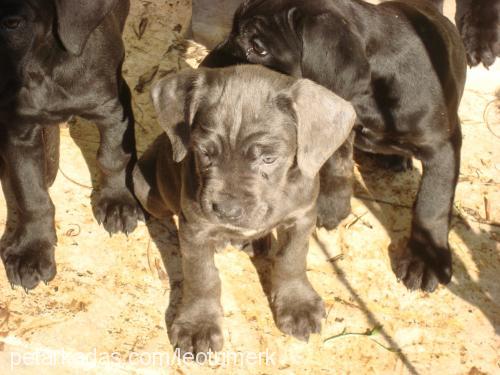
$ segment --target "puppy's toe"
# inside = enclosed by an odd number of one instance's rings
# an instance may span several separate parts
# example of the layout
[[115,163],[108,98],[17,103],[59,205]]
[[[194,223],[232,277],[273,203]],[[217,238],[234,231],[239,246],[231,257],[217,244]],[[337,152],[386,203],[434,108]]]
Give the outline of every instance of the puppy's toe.
[[219,351],[223,348],[223,337],[220,325],[216,322],[217,318],[213,320],[204,318],[197,321],[189,321],[175,320],[171,328],[171,342],[175,349],[179,349],[181,354],[187,353],[191,353],[196,356],[199,353],[205,353]]
[[41,281],[46,282],[53,280],[56,274],[56,267],[54,249],[54,245],[49,241],[39,240],[37,241],[31,241],[22,247],[8,248],[5,251],[4,262],[7,275],[9,282],[13,285],[21,285],[25,290],[34,289]]
[[500,29],[498,26],[498,18],[500,15],[500,5],[487,5],[475,4],[471,2],[470,7],[464,14],[462,18],[457,19],[457,25],[463,40],[466,52],[467,61],[470,66],[475,66],[481,63],[486,67],[492,66],[496,58],[500,56]]
[[322,299],[313,290],[313,293],[293,293],[289,295],[277,295],[273,304],[273,308],[277,326],[284,333],[293,336],[298,339],[304,341],[308,341],[311,334],[316,334],[321,332],[321,323],[326,314]]
[[432,292],[436,289],[439,283],[438,279],[434,273],[425,267],[424,263],[419,261],[414,261],[409,264],[406,273],[402,279],[405,286],[410,290],[415,290],[422,289],[423,291]]
[[95,205],[94,206],[94,211],[97,221],[104,226],[105,230],[112,234],[120,232],[128,234],[134,231],[137,226],[138,220],[144,219],[141,207],[129,191],[121,192],[104,191],[101,192]]
[[396,261],[394,270],[397,277],[410,290],[416,290],[420,289],[424,291],[431,292],[435,291],[439,283],[446,284],[450,282],[452,277],[451,254],[447,251],[440,249],[432,249],[432,256],[422,256],[430,252],[424,253],[420,250],[410,248],[404,256]]

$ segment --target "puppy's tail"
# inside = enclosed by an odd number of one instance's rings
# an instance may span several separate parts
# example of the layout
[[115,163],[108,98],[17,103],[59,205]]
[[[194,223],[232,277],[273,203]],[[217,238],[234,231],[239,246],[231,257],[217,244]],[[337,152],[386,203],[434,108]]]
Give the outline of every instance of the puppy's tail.
[[48,126],[43,129],[44,156],[45,160],[45,182],[47,187],[51,187],[56,178],[59,166],[60,140],[60,133],[59,126]]

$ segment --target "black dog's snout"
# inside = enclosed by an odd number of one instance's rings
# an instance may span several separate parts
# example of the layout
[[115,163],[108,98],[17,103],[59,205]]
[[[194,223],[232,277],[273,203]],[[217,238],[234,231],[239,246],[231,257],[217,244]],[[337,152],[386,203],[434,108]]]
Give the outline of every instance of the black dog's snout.
[[233,198],[225,196],[226,197],[222,197],[216,201],[212,201],[212,208],[215,214],[221,218],[235,220],[241,217],[243,213],[243,210],[239,203]]

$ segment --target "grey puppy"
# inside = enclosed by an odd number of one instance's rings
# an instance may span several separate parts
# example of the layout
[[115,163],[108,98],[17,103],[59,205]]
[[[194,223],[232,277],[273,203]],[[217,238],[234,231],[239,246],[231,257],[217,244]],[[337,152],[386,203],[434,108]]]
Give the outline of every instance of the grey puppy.
[[220,282],[214,262],[214,251],[228,243],[243,245],[267,236],[273,229],[277,230],[280,248],[273,256],[270,280],[271,303],[277,326],[284,332],[306,341],[310,334],[319,332],[325,311],[322,300],[306,277],[306,259],[308,240],[316,221],[316,200],[319,189],[318,172],[323,164],[348,137],[355,121],[355,113],[351,105],[328,90],[308,80],[292,78],[259,66],[239,66],[222,69],[189,70],[165,78],[154,86],[152,94],[159,121],[166,134],[159,137],[139,161],[133,173],[135,192],[146,210],[158,218],[168,218],[175,214],[179,216],[179,237],[184,278],[182,300],[171,328],[171,343],[182,351],[200,353],[222,348]]

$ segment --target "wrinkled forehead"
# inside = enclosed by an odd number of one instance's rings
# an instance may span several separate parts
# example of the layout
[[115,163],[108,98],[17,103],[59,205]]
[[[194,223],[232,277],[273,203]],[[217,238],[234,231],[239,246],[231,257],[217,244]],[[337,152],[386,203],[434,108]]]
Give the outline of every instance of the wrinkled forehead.
[[280,139],[286,143],[294,143],[296,138],[296,126],[294,114],[291,103],[283,93],[284,84],[275,80],[269,80],[262,76],[249,74],[243,76],[219,77],[209,83],[209,90],[195,117],[194,126],[202,132],[212,134],[235,147],[245,142],[269,139]]

